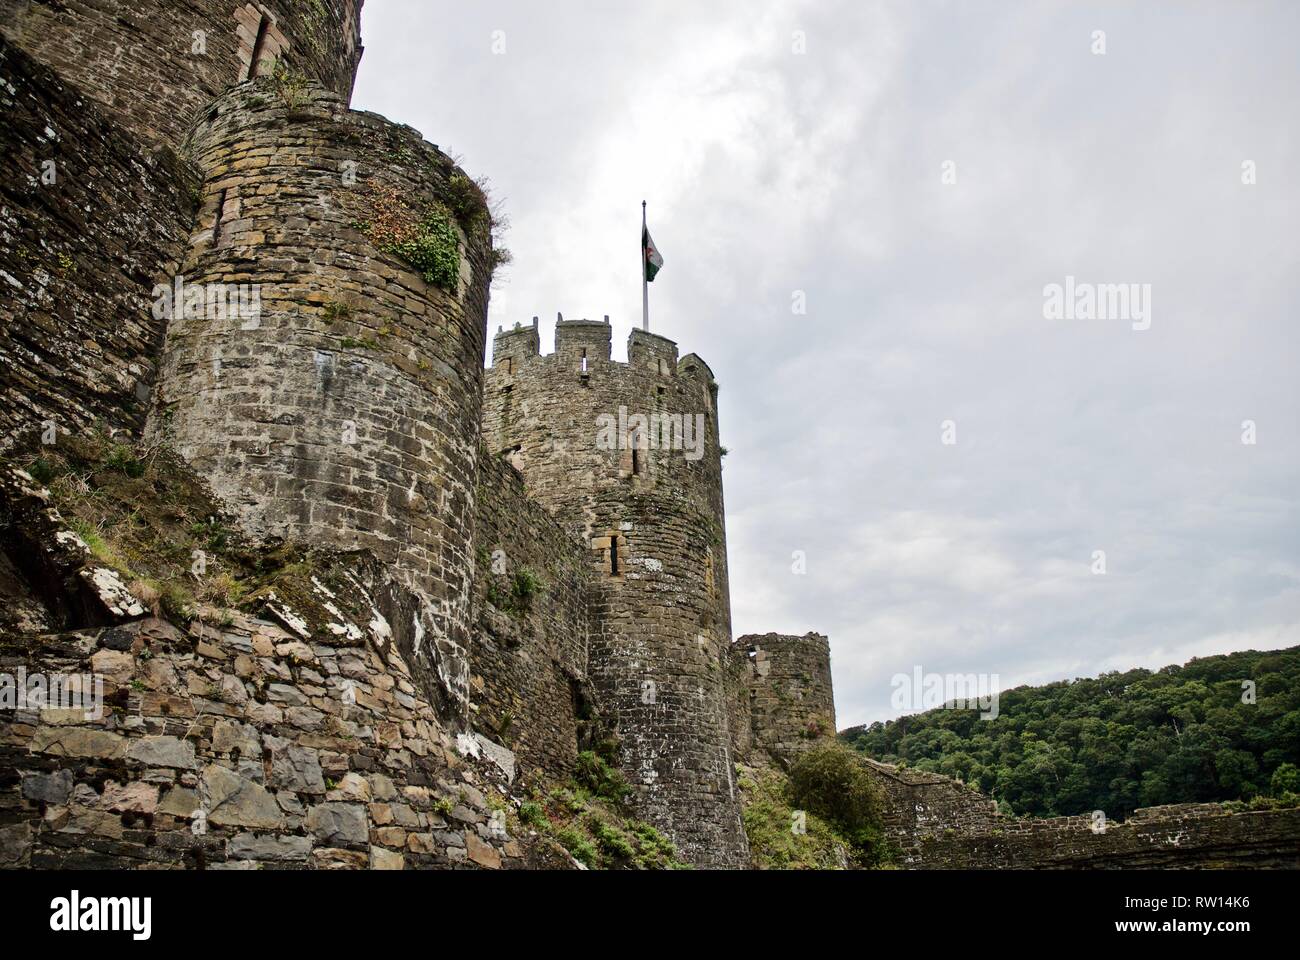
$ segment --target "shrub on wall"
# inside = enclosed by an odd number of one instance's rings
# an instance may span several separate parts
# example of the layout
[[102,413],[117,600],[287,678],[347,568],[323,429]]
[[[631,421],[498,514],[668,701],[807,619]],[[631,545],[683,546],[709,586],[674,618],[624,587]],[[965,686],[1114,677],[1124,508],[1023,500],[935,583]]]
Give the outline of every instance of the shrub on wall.
[[882,837],[882,798],[860,756],[850,748],[837,742],[829,742],[809,750],[796,761],[789,771],[790,797],[793,804],[833,824],[863,852],[879,847]]

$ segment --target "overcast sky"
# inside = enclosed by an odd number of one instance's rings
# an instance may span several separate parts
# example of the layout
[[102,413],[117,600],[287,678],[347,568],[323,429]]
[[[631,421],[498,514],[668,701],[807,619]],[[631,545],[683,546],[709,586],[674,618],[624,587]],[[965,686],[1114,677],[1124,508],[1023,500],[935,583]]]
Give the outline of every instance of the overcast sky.
[[[490,329],[539,316],[548,353],[554,318],[612,318],[616,359],[640,313],[638,226],[642,198],[666,265],[651,289],[652,328],[706,359],[720,382],[734,633],[821,631],[831,638],[839,727],[892,717],[890,677],[899,672],[998,674],[1003,688],[1236,650],[1300,644],[1300,268],[1300,4],[1251,2],[1069,4],[894,2],[461,2],[367,0],[355,106],[413,126],[491,184],[511,223],[503,241],[515,258],[493,287]],[[1149,330],[1124,319],[1045,319],[1044,286],[1077,282],[1151,284]],[[806,574],[792,573],[792,552],[806,552]],[[1243,444],[1243,420],[1256,422],[1256,444]],[[944,420],[954,421],[956,444],[941,443]]]

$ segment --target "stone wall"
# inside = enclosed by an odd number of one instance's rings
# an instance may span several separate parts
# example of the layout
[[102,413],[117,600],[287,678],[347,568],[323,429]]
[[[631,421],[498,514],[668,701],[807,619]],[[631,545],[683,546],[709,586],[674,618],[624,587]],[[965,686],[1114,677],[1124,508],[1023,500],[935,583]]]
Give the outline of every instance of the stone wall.
[[248,532],[264,540],[284,538],[345,550],[365,548],[390,565],[409,594],[413,612],[392,620],[397,638],[407,649],[431,699],[437,684],[455,701],[467,701],[475,463],[491,251],[486,220],[464,229],[453,222],[460,271],[443,290],[414,264],[381,248],[381,241],[451,199],[455,182],[470,182],[448,159],[413,130],[371,114],[349,111],[340,97],[313,85],[289,101],[266,79],[238,87],[211,105],[189,141],[204,177],[202,206],[182,273],[187,289],[217,288],[255,310],[173,309],[151,435],[167,440],[204,475]]
[[0,241],[0,451],[53,438],[43,424],[52,420],[61,431],[84,428],[97,421],[135,433],[143,426],[166,322],[153,316],[150,292],[155,282],[170,277],[183,251],[192,220],[198,175],[169,151],[150,151],[77,92],[4,38],[0,41]]
[[963,834],[957,831],[918,834],[905,852],[906,867],[932,869],[1158,869],[1300,868],[1300,809],[1231,813],[1219,804],[1184,804],[1136,810],[1127,821],[1106,824],[1104,831],[1096,832],[1092,816],[1078,816],[1038,820],[1009,818],[978,834]]
[[825,636],[812,633],[801,636],[770,634],[742,636],[732,646],[733,657],[741,664],[740,676],[745,704],[743,711],[732,724],[733,743],[737,743],[738,731],[747,713],[750,732],[747,753],[760,754],[782,766],[787,766],[813,745],[835,734],[835,711],[831,678],[829,643]]
[[[590,545],[590,560],[602,586],[593,618],[589,669],[604,712],[617,729],[622,768],[634,788],[637,813],[667,833],[690,860],[708,866],[740,866],[748,859],[732,765],[726,684],[730,621],[715,384],[707,366],[694,355],[679,360],[673,341],[635,329],[629,339],[627,364],[611,361],[608,322],[562,321],[557,324],[555,353],[539,356],[535,327],[499,331],[485,385],[482,435],[489,450],[503,453],[523,474],[528,495],[547,508],[573,537]],[[694,429],[698,413],[703,427],[700,444],[661,445],[645,423],[637,440],[635,416],[687,414]]]
[[1124,822],[1097,821],[1090,815],[1043,819],[1010,817],[997,814],[995,802],[972,788],[942,775],[903,769],[867,759],[885,799],[885,835],[898,854],[900,866],[911,869],[1139,869],[1256,867],[1300,867],[1300,809],[1235,813],[1220,804],[1186,804],[1138,809]]
[[[26,539],[28,566],[51,572],[42,584],[84,607],[78,618],[104,625],[48,634],[0,622],[0,674],[8,684],[0,717],[0,867],[375,868],[537,865],[555,858],[527,835],[514,839],[506,812],[517,808],[508,756],[484,740],[459,733],[422,692],[380,609],[387,569],[362,554],[315,556],[292,603],[277,591],[265,592],[261,615],[207,610],[180,628],[150,613],[62,522],[46,493],[18,470],[0,474],[0,508]],[[35,678],[100,678],[103,687],[91,702],[15,703],[13,683]],[[90,680],[68,679],[71,690],[94,690]]]
[[899,850],[908,851],[918,836],[950,832],[977,833],[991,828],[998,819],[995,802],[978,791],[946,776],[897,767],[863,757],[884,797],[884,823],[887,837]]
[[500,456],[480,452],[476,521],[476,565],[474,634],[471,655],[471,701],[475,726],[514,749],[522,766],[560,778],[572,771],[581,740],[586,740],[595,709],[587,672],[594,580],[584,547],[568,536],[551,515],[526,496],[522,477]]
[[282,61],[292,72],[317,81],[349,100],[362,50],[359,39],[360,0],[187,0],[186,4],[167,0],[0,0],[0,30],[14,43],[57,72],[115,119],[144,139],[179,145],[201,108],[235,84],[258,74],[252,65],[255,52],[260,71],[268,72],[272,60]]

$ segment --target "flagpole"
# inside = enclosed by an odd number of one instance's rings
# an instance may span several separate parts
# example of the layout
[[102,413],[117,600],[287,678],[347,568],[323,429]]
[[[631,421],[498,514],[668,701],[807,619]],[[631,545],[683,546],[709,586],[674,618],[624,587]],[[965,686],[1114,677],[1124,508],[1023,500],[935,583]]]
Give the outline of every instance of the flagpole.
[[641,252],[641,268],[643,283],[643,327],[644,331],[649,331],[648,310],[648,291],[647,268],[645,244],[645,236],[647,228],[646,215],[646,203],[643,199],[642,207],[643,211],[643,232],[640,240]]

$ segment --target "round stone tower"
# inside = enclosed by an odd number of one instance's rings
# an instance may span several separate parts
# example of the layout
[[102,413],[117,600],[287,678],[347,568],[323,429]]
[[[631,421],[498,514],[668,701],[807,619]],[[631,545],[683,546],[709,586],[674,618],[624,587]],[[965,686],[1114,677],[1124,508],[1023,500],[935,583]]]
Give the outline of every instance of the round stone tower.
[[714,867],[745,866],[749,861],[730,753],[725,683],[730,617],[715,380],[707,365],[695,355],[679,359],[675,342],[637,329],[629,336],[627,364],[611,361],[611,329],[608,322],[558,321],[554,354],[539,356],[536,325],[498,332],[483,397],[483,439],[489,450],[509,457],[524,476],[528,491],[589,547],[600,578],[600,608],[589,654],[589,669],[606,713],[616,723],[622,769],[635,790],[634,802],[640,815],[668,833],[694,863]]
[[809,749],[837,734],[828,637],[815,633],[798,636],[770,633],[762,635],[745,635],[734,642],[733,652],[744,661],[744,712],[749,715],[750,731],[749,748],[755,760],[769,759],[786,768]]
[[148,430],[169,440],[255,536],[339,549],[369,549],[386,565],[404,592],[398,616],[388,616],[397,641],[415,652],[414,671],[464,704],[473,558],[471,543],[487,302],[492,263],[489,218],[481,193],[451,161],[410,128],[346,108],[342,98],[313,84],[289,97],[270,80],[238,86],[211,105],[187,145],[204,175],[202,206],[181,275],[155,291],[155,307],[169,317],[159,388]]
[[278,64],[283,82],[293,85],[310,78],[349,100],[362,50],[359,38],[361,0],[186,0],[80,0],[64,3],[37,3],[26,0],[0,0],[0,29],[8,40],[56,71],[143,139],[178,145],[202,106],[237,83],[271,73]]

